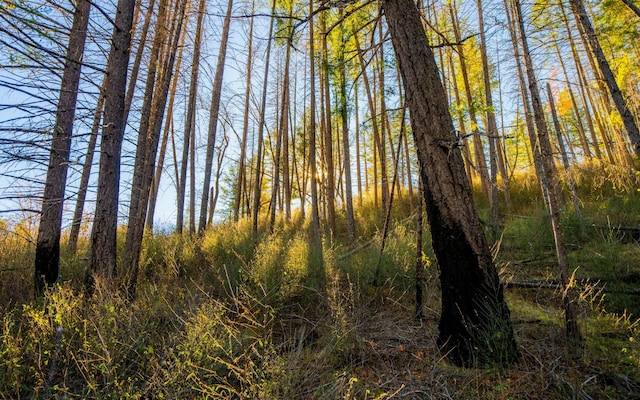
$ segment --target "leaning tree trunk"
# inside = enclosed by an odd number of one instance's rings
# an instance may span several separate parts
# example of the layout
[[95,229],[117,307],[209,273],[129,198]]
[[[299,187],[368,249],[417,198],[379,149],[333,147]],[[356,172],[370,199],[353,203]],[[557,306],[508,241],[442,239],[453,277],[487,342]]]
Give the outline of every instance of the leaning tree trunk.
[[601,47],[582,0],[570,0],[569,2],[578,22],[582,27],[586,35],[589,46],[596,58],[598,66],[617,109],[621,117],[628,134],[635,153],[636,157],[640,157],[640,132],[633,115],[626,102],[620,90],[613,73]]
[[640,17],[640,7],[634,4],[632,0],[622,0],[622,2],[626,5],[639,17]]
[[531,143],[532,147],[539,147],[541,166],[538,171],[540,175],[541,189],[547,196],[547,206],[553,232],[560,275],[560,281],[563,287],[563,301],[565,313],[565,326],[568,349],[575,358],[579,356],[582,343],[582,339],[577,322],[577,314],[575,297],[571,291],[568,260],[563,231],[560,219],[560,212],[562,195],[545,118],[539,91],[525,32],[523,19],[519,0],[514,0],[515,19],[520,35],[529,89],[536,127],[536,142]]
[[69,45],[62,80],[51,146],[49,164],[46,179],[36,247],[35,262],[35,296],[41,295],[47,285],[52,285],[57,281],[59,273],[60,245],[60,235],[62,219],[64,194],[65,192],[76,104],[81,71],[81,63],[83,54],[90,11],[90,3],[85,0],[81,0],[77,2],[69,40]]
[[419,11],[411,0],[382,0],[382,6],[385,13],[396,55],[402,75],[424,186],[423,192],[436,260],[439,264],[442,295],[442,310],[440,322],[438,344],[452,362],[466,366],[512,363],[519,357],[510,319],[510,312],[504,300],[502,287],[478,216],[474,206],[469,182],[466,176],[463,161],[436,63],[421,22]]

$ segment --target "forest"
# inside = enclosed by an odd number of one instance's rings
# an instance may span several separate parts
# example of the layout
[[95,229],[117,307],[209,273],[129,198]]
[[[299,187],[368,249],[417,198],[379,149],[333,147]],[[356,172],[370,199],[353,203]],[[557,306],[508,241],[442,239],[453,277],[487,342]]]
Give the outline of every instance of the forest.
[[640,399],[640,45],[640,0],[271,0],[108,0],[0,0],[0,399],[141,398],[332,399]]

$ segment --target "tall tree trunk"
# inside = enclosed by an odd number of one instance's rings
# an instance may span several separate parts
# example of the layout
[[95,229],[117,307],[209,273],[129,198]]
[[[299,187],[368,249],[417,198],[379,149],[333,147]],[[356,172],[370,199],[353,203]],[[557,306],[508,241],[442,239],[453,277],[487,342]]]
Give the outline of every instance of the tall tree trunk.
[[[517,24],[522,44],[525,67],[527,74],[529,92],[531,99],[537,133],[537,144],[540,148],[540,152],[542,164],[540,179],[543,191],[546,189],[548,200],[548,211],[551,221],[560,273],[560,281],[563,288],[563,300],[565,312],[565,326],[568,349],[575,358],[579,356],[582,343],[581,335],[577,323],[577,314],[575,300],[570,287],[569,265],[566,250],[563,231],[560,220],[560,207],[561,191],[547,127],[534,70],[529,49],[519,0],[514,0]],[[531,146],[537,146],[533,142]]]
[[277,0],[273,0],[272,5],[269,32],[265,59],[265,68],[262,91],[260,116],[259,120],[257,136],[258,140],[256,152],[256,162],[254,188],[252,231],[254,240],[257,240],[261,192],[262,157],[262,152],[265,120],[266,102],[268,86],[268,80],[272,40],[275,16],[274,14]]
[[[151,24],[154,13],[155,0],[150,0],[147,8],[147,12],[140,35],[140,38],[132,66],[129,81],[129,83],[125,97],[124,114],[124,120],[125,126],[128,118],[138,80],[139,71],[142,63],[142,58],[145,53],[146,47],[146,40],[148,39],[150,24]],[[135,9],[134,22],[132,26],[131,38],[135,37],[134,35],[136,26],[135,21],[136,23],[140,10],[139,4]]]
[[213,156],[215,145],[222,87],[224,70],[230,26],[231,16],[233,5],[233,0],[229,0],[223,26],[215,75],[214,79],[212,96],[209,113],[209,124],[208,129],[204,176],[198,230],[201,235],[207,226],[207,207],[209,203],[209,193],[211,182],[211,176],[213,164]]
[[101,146],[100,163],[94,220],[91,235],[91,252],[85,281],[87,292],[92,293],[94,285],[94,274],[108,279],[116,273],[116,244],[121,150],[125,126],[124,106],[128,64],[130,55],[131,33],[135,4],[135,0],[118,0],[114,29],[111,39],[111,46],[106,66],[107,77],[105,85],[105,103]]
[[464,366],[511,363],[517,359],[518,353],[510,320],[510,313],[503,297],[503,288],[492,260],[490,249],[473,203],[471,190],[447,105],[446,95],[443,89],[434,56],[424,31],[418,10],[412,0],[383,0],[382,4],[401,71],[424,185],[424,196],[435,256],[439,265],[442,296],[442,311],[439,326],[439,344],[452,362]]
[[335,178],[333,150],[330,91],[329,74],[329,68],[327,38],[326,13],[322,13],[321,17],[322,37],[322,52],[323,78],[321,87],[324,91],[324,129],[323,133],[324,141],[324,159],[326,166],[326,193],[327,221],[329,231],[329,235],[332,239],[336,229],[335,208]]
[[309,112],[310,116],[309,147],[309,161],[311,180],[310,179],[311,191],[311,201],[312,227],[314,243],[317,249],[321,250],[321,242],[320,225],[318,201],[317,178],[316,143],[316,112],[315,79],[315,48],[314,25],[314,13],[313,0],[309,0],[309,46],[310,90],[309,94],[310,98]]
[[[184,211],[186,192],[186,187],[187,167],[190,148],[195,137],[195,117],[199,70],[202,37],[203,33],[203,21],[206,10],[206,0],[200,0],[196,25],[194,45],[188,98],[183,141],[181,165],[180,170],[180,176],[178,180],[176,232],[182,234],[184,222]],[[192,215],[195,211],[191,209]]]
[[[244,185],[247,179],[245,168],[247,143],[250,113],[251,89],[252,68],[253,46],[253,36],[254,18],[250,16],[250,23],[248,37],[247,61],[245,87],[245,95],[242,137],[240,147],[240,154],[237,179],[236,183],[234,203],[234,209],[233,216],[234,222],[238,222],[242,196]],[[251,11],[253,14],[255,7],[255,1],[252,1]]]
[[81,72],[81,65],[87,34],[87,29],[90,12],[90,2],[85,0],[78,0],[76,4],[65,62],[55,120],[48,167],[44,190],[41,216],[38,230],[35,257],[34,295],[38,296],[42,295],[46,287],[52,285],[57,281],[59,274],[60,248],[60,235],[66,183],[77,98]]
[[[482,0],[476,0],[478,11],[478,20],[481,43],[480,51],[483,68],[483,75],[486,105],[487,137],[489,145],[490,169],[490,186],[489,188],[490,212],[492,224],[494,230],[498,228],[500,223],[498,200],[497,172],[498,172],[496,143],[498,136],[498,131],[494,111],[492,96],[490,75],[489,74],[489,64],[487,54],[485,33],[484,29]],[[503,182],[507,181],[503,176]]]
[[522,98],[525,117],[526,130],[531,144],[531,151],[534,167],[538,181],[542,190],[543,200],[546,207],[548,203],[546,191],[540,180],[542,175],[541,168],[542,164],[539,146],[537,144],[537,140],[534,122],[532,114],[530,96],[527,90],[527,85],[522,67],[520,51],[519,46],[517,20],[512,14],[512,7],[513,3],[508,0],[504,0],[505,12],[507,18],[512,45],[516,62],[516,69],[519,83],[520,93]]
[[[138,269],[150,193],[153,182],[158,146],[168,95],[173,74],[177,50],[181,35],[187,0],[179,0],[177,10],[172,16],[172,25],[170,29],[158,27],[160,34],[168,36],[168,43],[161,43],[165,54],[160,65],[160,74],[152,102],[150,117],[151,123],[148,127],[148,131],[144,145],[145,150],[140,163],[141,172],[138,185],[135,180],[136,175],[134,170],[134,181],[132,185],[132,197],[130,207],[129,222],[124,246],[123,263],[127,270],[127,281],[126,285],[129,298],[134,298],[136,290]],[[134,197],[134,190],[139,188],[139,194]],[[136,168],[138,165],[138,160],[136,160]],[[165,15],[159,12],[159,16]]]
[[359,97],[357,81],[354,81],[354,109],[355,127],[355,131],[356,173],[358,193],[358,205],[362,207],[363,201],[362,169],[360,158],[361,157],[360,146],[360,137],[359,114],[359,103],[358,99]]
[[[346,30],[343,23],[340,28],[341,29],[340,36],[341,40],[338,59],[339,77],[339,98],[340,104],[339,108],[342,124],[343,163],[344,167],[345,185],[345,190],[344,203],[346,207],[346,213],[347,235],[350,246],[356,243],[356,237],[353,202],[351,168],[349,133],[349,125],[347,103],[347,68],[345,56],[346,36]],[[339,17],[342,18],[342,10]]]
[[[171,87],[169,101],[167,108],[164,131],[160,148],[156,169],[150,194],[146,223],[146,228],[149,233],[153,234],[154,218],[155,210],[160,183],[164,167],[164,163],[168,141],[169,133],[172,132],[172,138],[174,129],[173,114],[177,85],[180,78],[177,72],[173,77],[173,81]],[[180,71],[181,67],[184,45],[186,37],[186,28],[180,32],[181,37],[180,40],[178,57],[176,62],[175,71]],[[189,13],[191,2],[186,3],[185,15]],[[176,179],[179,179],[178,173],[175,173]]]
[[601,47],[585,8],[582,0],[570,0],[571,7],[579,23],[582,27],[586,35],[590,49],[596,57],[597,63],[617,110],[621,117],[628,134],[635,153],[636,157],[640,157],[640,132],[633,116],[620,90],[613,73]]

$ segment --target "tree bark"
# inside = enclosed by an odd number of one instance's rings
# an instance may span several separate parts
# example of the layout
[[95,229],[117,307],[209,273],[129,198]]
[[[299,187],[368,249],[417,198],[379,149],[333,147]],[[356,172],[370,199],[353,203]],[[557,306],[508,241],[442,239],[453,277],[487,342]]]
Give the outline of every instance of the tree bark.
[[510,313],[503,296],[503,288],[492,260],[490,249],[474,206],[470,186],[465,173],[464,165],[435,60],[422,25],[418,9],[411,0],[382,0],[382,6],[386,17],[397,59],[399,63],[405,89],[424,187],[423,192],[436,260],[439,264],[442,295],[442,313],[440,318],[438,343],[449,359],[456,364],[466,366],[512,363],[519,357],[510,320]]
[[47,286],[51,286],[58,280],[60,255],[60,235],[65,192],[73,128],[81,69],[81,65],[87,34],[87,29],[90,11],[90,2],[85,0],[78,0],[76,6],[69,39],[69,44],[66,56],[54,126],[48,167],[44,190],[41,216],[38,231],[35,256],[35,267],[34,292],[35,296],[41,296]]
[[331,108],[328,53],[327,38],[326,13],[322,13],[320,22],[322,30],[322,64],[323,68],[321,89],[324,94],[324,128],[323,132],[324,144],[324,158],[327,174],[325,178],[326,181],[325,202],[327,209],[327,223],[329,231],[329,237],[332,238],[335,233],[336,228],[335,209],[335,178],[332,133]]
[[[173,15],[171,29],[167,29],[166,25],[157,27],[160,34],[168,36],[166,44],[159,43],[164,49],[164,56],[159,65],[160,73],[152,102],[151,112],[149,116],[150,124],[143,144],[138,143],[138,148],[144,146],[144,152],[140,159],[137,159],[135,169],[140,168],[139,181],[135,181],[136,175],[134,170],[134,181],[132,185],[132,195],[127,233],[124,246],[123,263],[127,270],[127,280],[126,285],[129,298],[134,298],[136,290],[138,269],[150,193],[153,182],[158,145],[171,82],[173,73],[179,39],[181,35],[187,1],[179,2],[178,8]],[[133,197],[136,189],[140,191]],[[159,12],[159,16],[168,17]]]
[[[199,73],[201,46],[203,31],[202,27],[204,17],[206,10],[206,0],[200,0],[196,25],[193,55],[187,104],[187,111],[185,123],[180,171],[180,176],[178,179],[177,206],[176,233],[182,234],[184,222],[184,214],[186,191],[187,167],[189,156],[189,152],[195,131],[195,121],[196,103]],[[195,211],[192,208],[191,213]]]
[[105,104],[101,145],[100,164],[94,221],[91,236],[91,252],[85,282],[88,293],[92,293],[94,286],[94,274],[108,279],[114,276],[116,272],[117,249],[116,245],[120,170],[121,161],[120,157],[125,127],[125,118],[124,111],[128,64],[130,55],[131,33],[135,4],[135,0],[118,0],[114,29],[111,39],[111,46],[107,62],[107,79],[105,85]]
[[209,122],[207,138],[204,178],[202,189],[202,195],[199,219],[198,231],[201,235],[207,226],[207,209],[209,202],[209,194],[211,182],[211,176],[213,164],[213,156],[215,145],[222,87],[230,24],[233,5],[233,0],[229,0],[223,26],[217,63],[213,86],[213,90],[209,113]]

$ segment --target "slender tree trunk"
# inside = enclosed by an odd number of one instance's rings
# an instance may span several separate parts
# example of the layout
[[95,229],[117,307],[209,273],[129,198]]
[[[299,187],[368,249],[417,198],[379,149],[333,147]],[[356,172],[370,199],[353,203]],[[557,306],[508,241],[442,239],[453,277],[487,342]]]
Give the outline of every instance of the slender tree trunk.
[[[183,141],[181,165],[180,168],[180,176],[178,180],[177,205],[176,233],[182,234],[184,222],[184,211],[186,192],[186,184],[187,170],[190,148],[195,138],[195,117],[199,70],[202,37],[203,33],[203,21],[206,10],[206,0],[200,0],[196,25],[194,45],[188,98]],[[192,207],[191,214],[195,213]]]
[[[155,0],[150,0],[148,5],[147,12],[140,35],[140,39],[131,70],[131,74],[129,79],[129,83],[125,97],[124,114],[124,123],[126,124],[132,103],[134,94],[138,81],[138,77],[143,55],[146,49],[146,43],[149,33],[149,29],[154,13]],[[136,6],[134,18],[136,22],[140,11],[140,7]],[[133,39],[135,31],[136,24],[132,22],[132,29],[131,36]]]
[[231,16],[233,5],[233,0],[229,0],[223,26],[217,63],[213,86],[212,98],[210,108],[210,117],[208,129],[204,177],[198,229],[198,233],[202,234],[207,226],[207,207],[209,203],[209,193],[211,181],[211,176],[213,164],[213,156],[216,140],[216,136],[219,113],[221,95],[226,54],[230,27]]
[[[553,230],[560,275],[560,281],[563,287],[563,300],[565,312],[565,320],[566,336],[568,343],[568,349],[575,358],[579,356],[582,343],[582,338],[577,323],[577,314],[575,300],[570,287],[569,263],[566,251],[563,231],[560,219],[560,207],[561,191],[547,127],[534,70],[524,28],[524,23],[519,0],[514,0],[516,18],[522,44],[525,67],[527,74],[529,91],[531,98],[537,132],[537,138],[541,156],[542,166],[540,179],[544,190],[546,188],[548,200],[547,204]],[[532,142],[532,146],[537,145]]]
[[489,74],[489,64],[487,55],[485,34],[484,29],[482,1],[476,0],[478,11],[478,20],[481,43],[481,57],[483,68],[483,75],[486,105],[487,137],[489,145],[490,168],[489,187],[490,212],[493,229],[497,229],[500,225],[498,198],[497,171],[498,172],[496,143],[498,136],[498,131],[494,111],[492,96],[490,75]]
[[269,32],[265,59],[265,69],[263,81],[263,87],[261,101],[261,108],[258,129],[258,139],[256,153],[256,161],[254,189],[252,231],[254,240],[257,240],[258,230],[258,225],[260,205],[261,189],[262,157],[263,137],[265,121],[266,100],[267,94],[270,57],[274,23],[275,17],[274,13],[276,5],[276,0],[273,0],[272,5]]
[[344,24],[339,28],[341,29],[340,36],[341,40],[338,58],[339,78],[339,99],[340,103],[339,108],[342,124],[343,163],[344,167],[345,187],[345,192],[344,201],[346,208],[346,213],[347,235],[350,246],[356,243],[356,236],[353,203],[351,167],[349,132],[349,125],[347,103],[347,68],[345,56],[346,36],[346,30]]
[[[245,182],[247,178],[245,169],[248,132],[250,113],[251,89],[252,68],[253,46],[253,36],[254,18],[251,16],[248,36],[247,67],[245,86],[245,96],[242,137],[240,147],[240,154],[238,170],[238,174],[235,191],[234,208],[234,215],[233,213],[234,222],[238,222],[242,195]],[[255,1],[252,1],[251,9],[253,14],[255,7]]]
[[549,103],[552,115],[553,122],[557,137],[564,169],[566,173],[569,186],[571,192],[572,200],[575,212],[578,217],[581,218],[581,211],[575,182],[572,175],[571,168],[565,147],[561,125],[557,114],[554,97],[549,82],[546,83],[547,93],[549,99]]
[[424,275],[423,244],[423,202],[422,191],[423,193],[421,178],[419,178],[418,186],[419,190],[417,214],[416,233],[416,253],[415,276],[415,287],[416,291],[415,296],[415,319],[422,322],[425,318],[423,301]]
[[411,0],[383,0],[382,4],[401,71],[424,185],[424,195],[435,257],[439,265],[442,294],[442,308],[438,342],[449,359],[462,366],[513,363],[518,357],[509,311],[503,297],[503,288],[492,260],[490,249],[473,203],[471,190],[449,112],[446,97],[432,50],[429,45],[417,8]]
[[114,277],[116,270],[117,249],[116,245],[121,151],[125,126],[124,106],[128,64],[130,55],[131,33],[135,4],[135,0],[118,0],[114,29],[111,39],[111,46],[106,66],[107,76],[105,87],[105,103],[101,146],[100,163],[94,220],[91,235],[91,251],[85,283],[88,292],[92,293],[94,286],[94,274],[108,278]]
[[640,7],[634,4],[633,0],[622,0],[622,2],[626,5],[640,18]]
[[620,90],[613,73],[601,47],[585,8],[582,0],[570,0],[571,7],[579,23],[582,27],[586,35],[590,49],[596,57],[597,63],[617,110],[621,117],[628,134],[635,153],[636,157],[640,157],[640,132],[633,116]]
[[309,42],[310,94],[310,102],[309,110],[310,117],[309,160],[311,179],[311,183],[312,229],[316,247],[321,249],[320,221],[319,216],[317,180],[316,142],[316,119],[315,60],[314,13],[313,0],[309,0],[309,5],[310,16],[309,25]]
[[77,250],[77,244],[83,217],[84,210],[84,206],[90,178],[98,135],[104,107],[104,80],[103,80],[96,106],[96,112],[93,121],[85,158],[82,171],[78,194],[77,197],[68,244],[69,251],[74,255]]
[[360,148],[360,137],[359,114],[359,103],[358,99],[359,97],[357,81],[354,84],[354,106],[355,128],[355,141],[356,163],[356,173],[358,193],[358,204],[361,208],[363,204],[363,195],[362,174],[362,170],[360,156],[361,155]]
[[[169,101],[167,108],[164,131],[161,144],[155,173],[151,189],[146,222],[146,228],[149,233],[153,234],[154,219],[155,209],[157,201],[158,192],[162,175],[169,135],[174,130],[173,115],[177,85],[180,78],[178,74],[174,74],[172,85],[171,85]],[[175,70],[180,72],[183,52],[186,36],[186,28],[180,32],[181,37],[179,47],[179,52],[176,64]],[[186,5],[185,15],[189,13],[190,5],[190,0]],[[175,177],[179,180],[177,172]]]
[[333,150],[331,114],[330,86],[329,79],[329,68],[327,38],[326,13],[322,13],[320,22],[323,31],[322,36],[322,56],[323,74],[324,104],[324,129],[323,133],[324,141],[324,159],[326,166],[326,194],[327,222],[331,238],[336,232],[335,206],[335,176]]
[[75,8],[62,80],[55,120],[48,167],[44,190],[41,216],[39,225],[35,256],[35,267],[34,292],[35,296],[41,296],[47,286],[51,286],[58,280],[60,255],[60,235],[65,191],[77,97],[81,71],[81,65],[87,34],[87,29],[90,12],[90,2],[85,0],[78,0]]
[[517,22],[512,13],[512,8],[513,2],[508,3],[508,0],[504,0],[505,12],[507,18],[512,45],[516,61],[516,68],[523,105],[525,117],[526,130],[529,138],[534,167],[538,181],[542,190],[543,200],[546,207],[548,203],[546,191],[540,180],[542,175],[541,165],[542,164],[538,140],[536,136],[535,127],[532,115],[530,96],[527,90],[527,85],[522,67],[519,45]]

